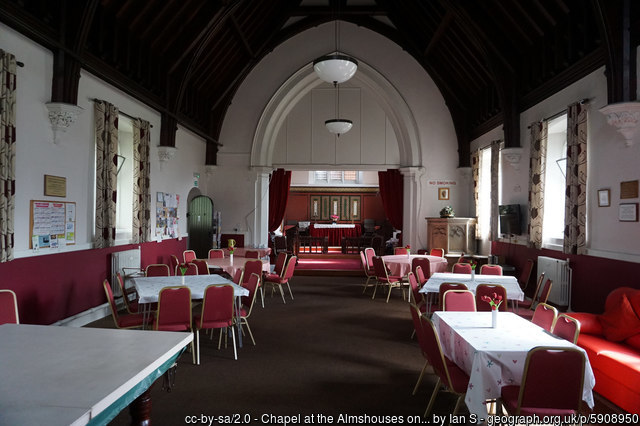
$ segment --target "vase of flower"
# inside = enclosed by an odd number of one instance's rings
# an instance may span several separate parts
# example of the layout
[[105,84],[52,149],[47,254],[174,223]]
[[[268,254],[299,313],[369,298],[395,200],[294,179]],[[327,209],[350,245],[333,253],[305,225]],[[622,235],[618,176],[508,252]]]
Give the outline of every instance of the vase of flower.
[[232,266],[233,262],[233,256],[234,258],[233,252],[230,252],[229,259],[230,257],[230,263]]
[[455,217],[455,214],[451,206],[445,206],[445,207],[441,209],[439,213],[441,218],[451,218]]
[[339,216],[337,215],[331,215],[331,219],[333,224],[335,225],[337,222],[339,218]]
[[492,328],[497,328],[498,312],[498,311],[497,307],[493,307],[491,311],[492,315]]
[[492,328],[497,328],[498,309],[502,302],[503,301],[502,296],[497,294],[498,293],[493,293],[493,296],[491,297],[487,295],[481,296],[481,300],[490,304],[491,309],[492,317]]
[[181,284],[184,285],[185,285],[185,275],[188,268],[189,267],[185,264],[181,264],[179,267],[179,268],[181,275]]

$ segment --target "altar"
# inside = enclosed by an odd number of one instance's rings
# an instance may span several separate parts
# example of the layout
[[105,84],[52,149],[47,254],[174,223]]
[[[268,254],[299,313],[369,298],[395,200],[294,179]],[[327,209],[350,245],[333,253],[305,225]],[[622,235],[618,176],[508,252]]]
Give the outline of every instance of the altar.
[[357,237],[361,235],[361,224],[314,224],[310,226],[310,235],[313,237],[328,237],[330,247],[331,246],[341,246],[342,238],[345,237]]

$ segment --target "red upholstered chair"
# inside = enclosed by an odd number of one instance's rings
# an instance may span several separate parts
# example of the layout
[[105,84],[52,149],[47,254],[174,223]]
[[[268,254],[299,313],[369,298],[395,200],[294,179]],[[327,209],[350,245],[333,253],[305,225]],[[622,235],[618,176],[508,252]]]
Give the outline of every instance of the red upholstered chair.
[[423,294],[419,292],[420,288],[420,284],[418,283],[416,275],[409,271],[408,277],[408,281],[410,286],[411,291],[410,296],[410,303],[414,304],[419,307],[422,312],[426,312],[426,306]]
[[520,276],[519,275],[518,281],[522,290],[524,291],[528,285],[531,275],[533,269],[534,263],[533,259],[527,259],[522,269]]
[[442,308],[443,305],[444,293],[449,290],[468,290],[467,286],[465,284],[461,283],[449,282],[444,282],[446,283],[442,283],[439,287],[439,303]]
[[260,257],[259,252],[254,250],[249,250],[245,252],[245,257],[248,258],[255,259],[259,259]]
[[452,311],[475,312],[476,310],[474,293],[469,290],[448,290],[444,293],[443,300],[443,311]]
[[[128,329],[141,328],[145,323],[144,317],[142,313],[119,315],[111,287],[111,286],[106,278],[103,282],[103,286],[111,311],[114,321],[116,327],[120,329]],[[146,325],[153,324],[154,319],[154,315],[149,315]]]
[[247,282],[241,285],[249,291],[249,295],[241,297],[241,304],[240,315],[238,319],[240,326],[246,325],[249,335],[254,346],[255,346],[255,341],[248,323],[248,319],[251,314],[254,305],[257,292],[257,289],[261,287],[260,279],[260,275],[252,273]]
[[428,351],[427,344],[429,343],[425,341],[425,334],[422,330],[423,324],[421,320],[422,314],[420,308],[413,303],[409,303],[409,307],[412,317],[414,328],[414,332],[417,336],[420,349],[422,354],[425,359],[425,363],[421,371],[413,391],[411,395],[415,395],[420,385],[423,378],[425,372],[429,364],[427,355]]
[[502,271],[502,267],[499,265],[487,264],[480,266],[480,274],[483,275],[503,275]]
[[183,261],[184,263],[188,263],[197,258],[196,254],[194,250],[185,250],[183,253]]
[[576,348],[536,347],[529,351],[525,364],[521,385],[503,386],[501,390],[501,402],[509,415],[568,416],[579,413],[581,407],[585,362],[584,353]]
[[286,284],[289,290],[290,295],[293,301],[294,300],[292,293],[289,282],[294,273],[295,268],[297,260],[297,256],[292,256],[288,258],[287,264],[283,273],[282,277],[276,279],[266,278],[265,280],[265,284],[270,284],[272,288],[272,296],[275,286],[279,288],[282,298],[283,302],[286,304],[282,287]]
[[145,272],[145,277],[151,277],[170,276],[169,266],[165,264],[151,264],[146,267]]
[[248,282],[252,274],[255,274],[261,277],[262,273],[262,268],[263,264],[261,259],[256,259],[254,260],[246,260],[243,273],[242,284],[244,284]]
[[117,271],[116,278],[117,284],[121,292],[126,310],[129,314],[139,313],[138,299],[130,300],[130,293],[126,291],[124,283],[121,274]]
[[398,247],[394,248],[394,254],[397,255],[405,255],[409,254],[408,249],[405,247]]
[[199,259],[195,259],[190,263],[196,265],[197,275],[209,275],[209,269],[207,264],[205,260]]
[[419,285],[422,286],[428,281],[428,279],[425,275],[420,265],[417,265],[415,271],[416,278],[417,280]]
[[[192,332],[192,314],[191,293],[189,288],[185,286],[172,286],[166,287],[160,290],[158,298],[158,307],[153,330],[162,331]],[[193,362],[195,365],[195,350],[193,341],[191,341]]]
[[545,303],[541,303],[536,306],[531,322],[543,328],[548,331],[552,330],[557,317],[557,309],[554,307]]
[[434,248],[430,250],[430,255],[433,256],[444,257],[445,252],[443,248]]
[[472,268],[470,264],[468,263],[455,263],[452,268],[452,273],[471,274],[472,272]]
[[376,278],[375,273],[375,271],[367,265],[367,260],[364,251],[360,251],[361,264],[363,268],[363,271],[367,279],[363,286],[363,295],[366,291],[366,290],[370,285],[369,283],[371,279],[375,279]]
[[428,405],[423,416],[428,417],[433,405],[441,384],[450,392],[455,393],[458,397],[452,415],[455,416],[465,395],[469,382],[469,376],[452,361],[444,356],[438,336],[432,322],[423,316],[420,319],[422,326],[420,329],[423,334],[423,339],[426,343],[425,348],[427,352],[427,358],[438,378]]
[[412,259],[411,268],[412,272],[417,275],[416,269],[419,265],[421,267],[423,275],[427,280],[431,275],[431,268],[429,258],[424,258],[416,257]]
[[[185,276],[190,275],[198,275],[198,268],[196,264],[191,262],[190,262],[186,264],[187,269],[184,274]],[[182,275],[181,271],[177,271],[177,275]],[[179,268],[185,265],[183,264],[178,266],[180,267]]]
[[480,284],[477,285],[475,294],[476,308],[477,311],[491,311],[492,309],[489,303],[482,300],[482,296],[488,296],[494,299],[494,294],[498,295],[502,297],[502,302],[497,310],[506,312],[508,307],[507,294],[506,289],[502,285],[492,284]]
[[579,336],[580,330],[580,322],[576,319],[564,314],[560,314],[556,319],[555,323],[553,327],[552,333],[557,336],[565,339],[572,343],[576,344]]
[[2,289],[0,292],[0,325],[8,323],[15,324],[19,324],[19,315],[18,311],[17,298],[16,294],[12,290],[6,289]]
[[220,249],[210,249],[208,253],[208,257],[209,259],[224,258],[224,250]]
[[234,276],[232,280],[235,284],[241,285],[243,277],[243,272],[244,272],[242,268],[237,268],[239,269],[236,269]]
[[429,254],[429,251],[425,249],[418,249],[417,252],[418,255],[425,255]]
[[199,331],[202,329],[221,329],[218,345],[218,349],[220,349],[222,337],[222,329],[226,329],[231,332],[232,336],[234,351],[234,359],[237,359],[237,353],[235,339],[235,334],[233,330],[234,318],[234,288],[230,285],[209,285],[205,290],[203,299],[201,312],[193,316],[193,321],[196,333],[196,338],[197,354],[196,363],[200,365],[200,350]]
[[538,279],[536,287],[532,297],[532,299],[522,301],[518,301],[517,305],[518,311],[520,308],[524,309],[533,310],[538,302],[539,304],[539,296],[540,288],[544,280],[545,272],[542,272]]
[[177,257],[177,256],[172,254],[171,256],[170,254],[170,263],[169,261],[170,273],[171,275],[175,275],[176,273],[177,267],[180,263],[178,258]]
[[374,288],[372,299],[374,299],[377,291],[378,285],[388,286],[388,293],[386,301],[388,303],[392,288],[398,288],[402,289],[402,282],[401,284],[402,277],[398,276],[391,276],[386,266],[382,257],[376,256],[373,259],[374,269],[376,276],[376,285]]
[[376,255],[376,253],[375,249],[371,247],[367,247],[364,251],[365,252],[365,256],[367,260],[367,264],[370,269],[373,270],[373,259]]

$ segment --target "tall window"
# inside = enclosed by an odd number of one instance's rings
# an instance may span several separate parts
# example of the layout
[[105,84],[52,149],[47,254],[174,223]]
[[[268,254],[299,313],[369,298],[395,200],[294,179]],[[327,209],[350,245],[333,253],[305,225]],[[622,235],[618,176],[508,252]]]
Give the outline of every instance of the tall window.
[[548,130],[544,196],[543,245],[548,247],[561,249],[563,242],[565,207],[566,173],[567,129],[567,114],[558,117],[549,121]]
[[118,161],[117,184],[116,215],[116,240],[121,241],[125,240],[128,242],[132,237],[133,215],[133,131],[132,120],[120,114],[118,120],[119,125],[118,132]]
[[478,209],[477,213],[478,217],[478,224],[481,239],[485,240],[489,238],[491,211],[491,198],[489,195],[491,192],[491,148],[487,147],[480,151],[480,158],[478,185]]

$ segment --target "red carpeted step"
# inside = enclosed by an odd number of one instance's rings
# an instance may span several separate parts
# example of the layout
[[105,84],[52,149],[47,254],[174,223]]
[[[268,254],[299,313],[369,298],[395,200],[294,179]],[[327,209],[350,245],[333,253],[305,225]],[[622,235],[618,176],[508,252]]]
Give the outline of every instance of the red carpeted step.
[[312,259],[299,259],[296,269],[311,270],[347,270],[351,271],[356,270],[361,270],[362,267],[360,259],[346,258],[347,259],[331,258],[323,259],[317,258]]

